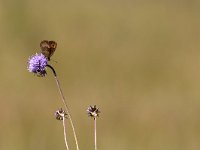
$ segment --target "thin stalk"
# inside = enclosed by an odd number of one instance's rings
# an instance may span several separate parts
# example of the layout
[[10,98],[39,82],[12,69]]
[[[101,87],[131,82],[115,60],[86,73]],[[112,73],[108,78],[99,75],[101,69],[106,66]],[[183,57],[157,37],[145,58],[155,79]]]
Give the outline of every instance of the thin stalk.
[[97,125],[96,120],[97,120],[95,116],[94,119],[94,140],[95,146],[95,150],[97,150],[97,134],[96,123]]
[[69,150],[69,149],[66,136],[66,132],[65,121],[65,117],[63,117],[63,121],[62,119],[63,123],[64,133],[64,139],[66,147],[67,150]]
[[79,150],[78,142],[74,126],[71,116],[70,112],[69,111],[68,105],[67,104],[63,93],[61,88],[60,83],[58,79],[57,75],[53,67],[49,65],[46,66],[49,67],[53,72],[54,76],[58,89],[61,96],[62,101],[66,110],[66,112],[70,121],[71,126],[73,131],[75,141],[77,150]]
[[76,134],[74,125],[72,120],[71,115],[69,111],[68,105],[66,103],[64,95],[60,86],[59,80],[58,80],[57,76],[54,76],[55,78],[56,83],[58,87],[62,100],[66,110],[68,117],[70,121],[71,126],[73,131],[75,141],[77,149],[78,150],[79,150],[78,142]]

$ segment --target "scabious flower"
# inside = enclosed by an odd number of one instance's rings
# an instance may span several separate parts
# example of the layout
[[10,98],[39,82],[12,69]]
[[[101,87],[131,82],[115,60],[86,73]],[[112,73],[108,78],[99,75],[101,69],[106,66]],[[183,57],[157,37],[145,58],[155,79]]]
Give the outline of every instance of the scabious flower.
[[100,112],[98,108],[97,109],[96,105],[92,106],[89,106],[87,110],[87,112],[89,116],[94,118],[98,117]]
[[36,52],[36,54],[29,58],[28,63],[28,71],[36,74],[41,77],[44,77],[46,75],[46,71],[45,69],[48,64],[48,61],[46,57],[42,54],[37,54]]

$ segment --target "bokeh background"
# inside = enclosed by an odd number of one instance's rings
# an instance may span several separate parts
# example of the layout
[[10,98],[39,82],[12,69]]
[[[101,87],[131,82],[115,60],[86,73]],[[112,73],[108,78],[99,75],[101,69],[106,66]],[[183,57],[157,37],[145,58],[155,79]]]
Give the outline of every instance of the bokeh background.
[[[54,113],[58,108],[63,107],[53,76],[49,69],[46,78],[40,78],[27,71],[27,61],[30,56],[40,51],[39,42],[44,39],[57,41],[58,47],[52,58],[51,64],[56,70],[69,106],[71,111],[78,137],[80,150],[93,150],[93,120],[87,116],[86,110],[89,105],[95,104],[100,108],[101,114],[97,121],[98,145],[99,150],[200,150],[200,144],[200,13],[200,1],[196,0],[120,0],[72,0],[50,0],[46,1],[32,0],[0,0],[0,7],[0,57],[0,150],[65,150],[62,123],[54,119]],[[69,124],[67,124],[68,137],[70,149],[75,150],[74,141]]]

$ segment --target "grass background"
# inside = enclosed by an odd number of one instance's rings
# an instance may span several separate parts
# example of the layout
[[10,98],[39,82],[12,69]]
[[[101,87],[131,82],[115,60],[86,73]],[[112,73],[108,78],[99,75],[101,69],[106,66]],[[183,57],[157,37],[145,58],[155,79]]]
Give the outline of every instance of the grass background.
[[[52,59],[58,62],[50,61],[51,65],[56,69],[65,95],[68,100],[75,126],[78,135],[80,150],[93,150],[93,120],[87,117],[86,110],[89,105],[96,104],[102,112],[98,120],[98,150],[198,150],[200,146],[200,57],[200,2],[196,0],[163,0],[159,1],[133,0],[116,1],[112,0],[87,0],[83,1],[55,0],[42,1],[20,0],[16,1],[8,0],[0,0],[0,38],[1,42],[0,55],[0,72],[0,150],[44,150],[65,149],[63,134],[62,123],[55,120],[54,113],[62,104],[53,76],[50,70],[45,78],[38,78],[27,71],[27,63],[28,57],[40,51],[39,42],[44,39],[57,41],[58,47]],[[68,138],[71,150],[75,148],[70,126],[68,126]]]

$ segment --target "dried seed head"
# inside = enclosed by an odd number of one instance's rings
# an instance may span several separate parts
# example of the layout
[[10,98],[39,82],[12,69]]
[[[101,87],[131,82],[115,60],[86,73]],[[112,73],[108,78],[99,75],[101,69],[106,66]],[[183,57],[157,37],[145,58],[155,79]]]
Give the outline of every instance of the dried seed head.
[[60,109],[55,112],[55,114],[54,114],[56,119],[59,120],[63,120],[63,117],[67,118],[67,115],[64,110],[63,111],[61,107]]
[[99,110],[96,106],[96,105],[92,106],[89,106],[87,110],[87,112],[89,116],[94,118],[99,117],[100,110],[99,112]]

